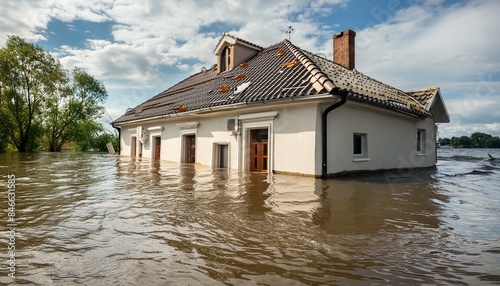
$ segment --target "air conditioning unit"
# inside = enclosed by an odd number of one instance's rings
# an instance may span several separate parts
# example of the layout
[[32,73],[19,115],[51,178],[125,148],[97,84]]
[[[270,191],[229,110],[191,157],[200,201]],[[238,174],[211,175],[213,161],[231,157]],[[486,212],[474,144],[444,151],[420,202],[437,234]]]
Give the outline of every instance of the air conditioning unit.
[[239,131],[239,122],[237,118],[232,118],[227,120],[227,130],[233,132],[233,134],[237,134]]
[[136,135],[139,141],[144,144],[147,144],[149,136],[149,132],[142,126],[138,126],[137,128]]

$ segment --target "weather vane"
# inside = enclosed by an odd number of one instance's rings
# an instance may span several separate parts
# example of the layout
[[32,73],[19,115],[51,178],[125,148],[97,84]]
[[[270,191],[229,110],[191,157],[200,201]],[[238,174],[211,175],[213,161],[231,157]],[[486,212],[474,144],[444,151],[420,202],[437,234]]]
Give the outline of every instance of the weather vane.
[[291,39],[291,35],[293,31],[294,33],[294,30],[292,26],[288,26],[288,27],[285,33],[288,34],[289,41]]

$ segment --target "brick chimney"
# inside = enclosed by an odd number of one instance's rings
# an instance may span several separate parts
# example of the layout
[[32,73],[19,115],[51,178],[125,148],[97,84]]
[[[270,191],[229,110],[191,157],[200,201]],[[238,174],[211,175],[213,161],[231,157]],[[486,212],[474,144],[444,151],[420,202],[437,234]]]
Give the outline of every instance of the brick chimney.
[[355,69],[355,39],[356,33],[349,29],[342,32],[338,33],[333,36],[333,43],[334,57],[333,61],[351,70]]

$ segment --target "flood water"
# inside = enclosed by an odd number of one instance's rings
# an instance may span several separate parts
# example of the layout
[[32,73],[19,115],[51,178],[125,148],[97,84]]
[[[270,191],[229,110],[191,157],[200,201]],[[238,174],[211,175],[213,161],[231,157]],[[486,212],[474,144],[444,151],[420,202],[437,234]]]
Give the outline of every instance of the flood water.
[[[0,205],[2,210],[0,246],[2,254],[0,284],[59,285],[404,285],[444,284],[465,285],[500,284],[500,161],[486,161],[488,153],[500,158],[500,150],[470,149],[441,149],[437,168],[411,172],[394,172],[359,178],[324,180],[283,175],[244,174],[205,167],[162,162],[142,161],[102,154],[70,153],[0,154]],[[8,277],[7,174],[16,175],[16,257],[15,280]]]

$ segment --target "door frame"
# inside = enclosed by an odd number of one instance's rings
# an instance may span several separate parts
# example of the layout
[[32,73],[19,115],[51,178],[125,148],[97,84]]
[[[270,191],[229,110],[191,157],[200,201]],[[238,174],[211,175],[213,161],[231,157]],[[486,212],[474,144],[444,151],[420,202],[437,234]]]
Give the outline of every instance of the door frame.
[[[161,160],[161,135],[159,136],[152,136],[152,144],[153,142],[152,150],[153,154],[152,159],[155,160]],[[157,141],[158,140],[160,144],[158,146]],[[158,148],[159,146],[159,150],[157,150]]]
[[[156,141],[155,137],[160,137],[160,140],[162,140],[162,130],[159,130],[153,129],[155,131],[149,131],[151,128],[146,129],[148,130],[149,133],[148,138],[143,138],[147,140],[144,144],[149,151],[148,151],[151,160],[155,160],[156,145],[155,139]],[[160,160],[161,158],[161,153],[160,155]]]
[[[229,142],[214,142],[213,144],[213,148],[212,152],[213,156],[212,166],[216,168],[229,169],[231,168],[231,157],[230,146]],[[226,146],[227,158],[227,166],[225,167],[221,167],[221,159],[221,152],[222,146]]]
[[186,160],[187,152],[186,147],[187,141],[186,143],[187,136],[194,136],[195,152],[195,156],[194,163],[196,162],[197,154],[197,150],[198,141],[197,130],[195,129],[189,129],[185,130],[181,130],[180,139],[181,148],[180,157],[180,162],[183,163],[187,163]]
[[272,173],[274,169],[274,143],[273,120],[267,121],[242,122],[242,156],[242,166],[244,170],[250,172],[250,131],[258,129],[268,129],[268,168],[267,172]]
[[[261,128],[257,129],[248,129],[249,135],[249,170],[252,172],[258,172],[263,173],[268,172],[269,168],[269,132],[268,128]],[[252,135],[255,131],[259,132],[264,131],[266,134],[266,141],[260,140],[254,141],[252,140],[253,136]],[[256,165],[254,169],[255,162],[257,166]],[[254,163],[254,158],[256,160]]]
[[182,138],[183,158],[182,162],[184,163],[188,163],[192,164],[196,163],[196,153],[197,139],[195,134],[184,134]]

